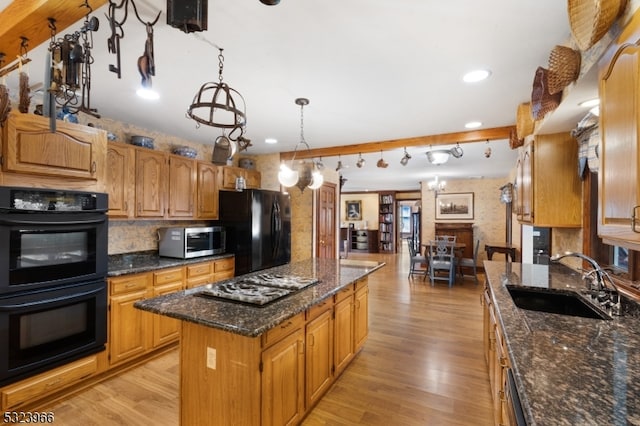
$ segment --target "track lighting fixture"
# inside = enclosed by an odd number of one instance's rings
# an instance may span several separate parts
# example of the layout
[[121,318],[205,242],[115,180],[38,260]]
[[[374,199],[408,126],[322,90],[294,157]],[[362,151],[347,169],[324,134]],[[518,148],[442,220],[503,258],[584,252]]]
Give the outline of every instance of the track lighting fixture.
[[451,149],[447,150],[430,150],[426,152],[427,157],[430,163],[437,165],[443,164],[448,161],[450,156],[452,156],[455,158],[461,158],[463,155],[463,151],[458,142],[455,147]]
[[404,151],[404,155],[400,161],[401,165],[406,166],[408,163],[409,159],[411,159],[411,157],[408,153],[405,146]]
[[377,167],[380,168],[387,168],[389,164],[383,159],[382,154],[382,150],[381,152],[381,157],[376,164]]

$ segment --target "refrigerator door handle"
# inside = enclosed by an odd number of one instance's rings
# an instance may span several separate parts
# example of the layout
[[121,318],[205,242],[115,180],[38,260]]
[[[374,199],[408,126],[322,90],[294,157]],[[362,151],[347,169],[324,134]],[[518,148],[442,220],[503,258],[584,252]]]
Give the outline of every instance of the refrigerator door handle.
[[281,227],[281,221],[280,208],[276,199],[272,206],[272,233],[273,237],[272,244],[272,253],[274,258],[276,258],[278,254],[280,249]]

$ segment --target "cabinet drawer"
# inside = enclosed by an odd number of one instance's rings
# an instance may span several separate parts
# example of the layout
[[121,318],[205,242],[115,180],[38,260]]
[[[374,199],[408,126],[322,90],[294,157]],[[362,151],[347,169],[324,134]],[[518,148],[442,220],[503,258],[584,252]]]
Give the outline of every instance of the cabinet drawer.
[[212,283],[214,280],[211,275],[206,275],[201,277],[189,278],[187,281],[187,286],[186,284],[187,289],[189,289],[200,286]]
[[313,306],[307,310],[306,314],[307,322],[315,318],[327,310],[332,308],[333,304],[333,299],[329,298]]
[[181,267],[175,268],[162,270],[158,272],[154,272],[154,285],[162,285],[168,283],[176,282],[180,281],[180,282],[184,280],[184,269]]
[[291,333],[301,328],[304,323],[304,317],[305,313],[303,312],[293,317],[283,321],[281,324],[269,330],[262,335],[262,343],[263,349],[277,342]]
[[123,277],[113,278],[109,280],[110,286],[110,293],[113,295],[126,293],[135,291],[146,290],[149,282],[150,274],[135,274],[133,275],[128,275]]
[[215,261],[214,265],[214,269],[215,273],[224,271],[233,270],[235,266],[235,259],[236,258],[233,257],[229,258]]
[[203,263],[189,265],[187,267],[187,278],[190,279],[203,276],[210,275],[213,273],[213,262],[207,262]]
[[349,285],[335,294],[334,298],[336,303],[340,301],[353,295],[353,289],[354,285]]
[[8,386],[2,389],[2,409],[6,410],[42,396],[46,395],[75,383],[76,382],[97,372],[98,367],[97,356],[94,355],[71,363],[40,375],[33,378],[27,379],[17,384]]

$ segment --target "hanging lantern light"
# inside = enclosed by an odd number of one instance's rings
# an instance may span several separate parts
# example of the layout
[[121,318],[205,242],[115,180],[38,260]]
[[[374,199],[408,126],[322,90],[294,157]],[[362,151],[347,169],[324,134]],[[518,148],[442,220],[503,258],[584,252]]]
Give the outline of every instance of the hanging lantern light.
[[224,62],[223,49],[220,48],[218,57],[219,61],[219,81],[204,83],[196,94],[191,105],[188,107],[187,115],[198,123],[218,128],[227,129],[231,129],[227,137],[233,141],[244,140],[243,135],[246,124],[245,102],[241,94],[224,83],[222,75]]
[[286,187],[297,186],[303,192],[306,187],[314,190],[320,188],[323,183],[323,175],[317,167],[316,162],[312,162],[300,161],[296,167],[294,162],[298,148],[302,145],[306,146],[307,150],[311,150],[304,138],[304,131],[303,110],[304,106],[309,104],[309,100],[305,98],[296,98],[295,103],[301,107],[300,141],[295,147],[294,154],[288,167],[285,163],[281,163],[278,179],[281,184]]

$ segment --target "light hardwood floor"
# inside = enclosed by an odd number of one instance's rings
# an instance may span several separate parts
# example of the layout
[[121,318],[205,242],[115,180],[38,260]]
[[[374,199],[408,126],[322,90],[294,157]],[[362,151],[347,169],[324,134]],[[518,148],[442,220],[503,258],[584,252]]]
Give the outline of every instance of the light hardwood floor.
[[[481,284],[475,285],[472,279],[467,279],[450,288],[443,281],[432,286],[420,277],[407,279],[409,264],[407,253],[394,255],[349,254],[349,258],[385,260],[387,266],[369,276],[370,335],[362,351],[302,423],[306,426],[331,425],[382,425],[386,426],[437,425],[494,425],[487,369],[484,361],[482,335]],[[178,425],[178,354],[175,350],[170,353],[46,408],[55,414],[55,424],[74,426],[101,425]]]

